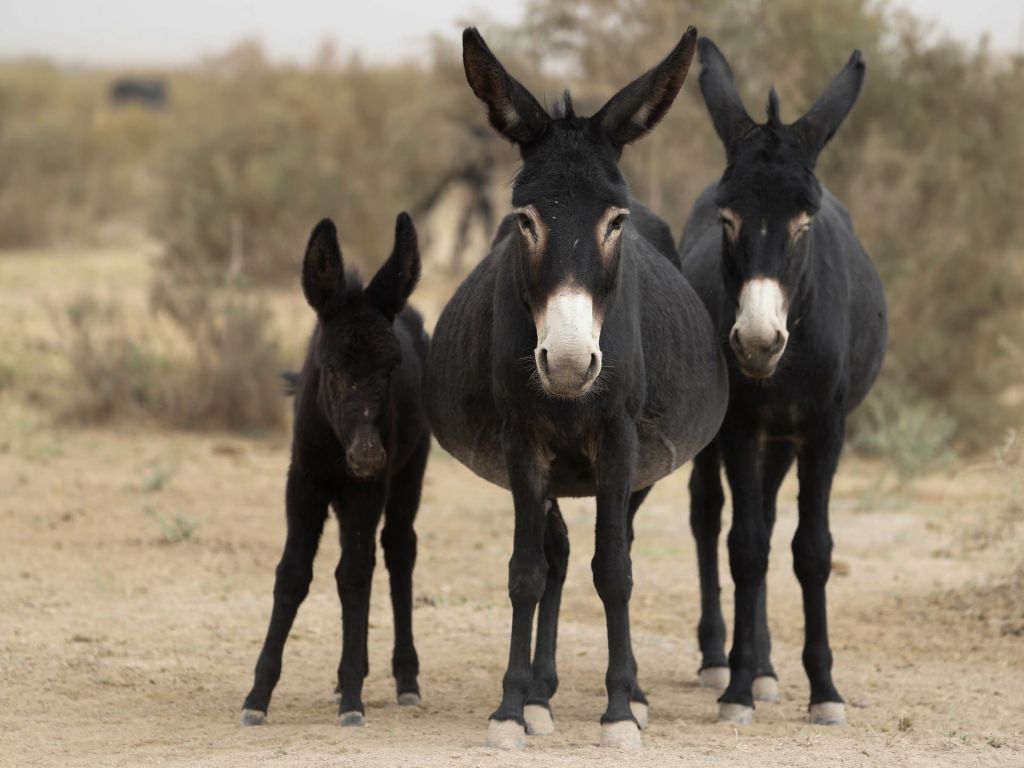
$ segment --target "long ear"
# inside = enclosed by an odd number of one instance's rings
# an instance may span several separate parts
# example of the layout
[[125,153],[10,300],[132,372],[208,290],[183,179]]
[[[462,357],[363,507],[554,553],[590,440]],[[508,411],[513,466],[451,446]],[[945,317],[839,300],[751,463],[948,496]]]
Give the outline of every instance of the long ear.
[[323,219],[316,225],[309,239],[302,267],[302,288],[308,304],[321,315],[328,314],[341,306],[344,302],[346,287],[342,256],[334,223],[329,219]]
[[523,145],[533,142],[543,134],[551,119],[532,94],[509,74],[490,50],[477,30],[470,26],[463,32],[463,62],[467,80],[475,95],[487,105],[490,123],[500,133],[512,142]]
[[808,112],[794,124],[794,128],[800,133],[808,149],[817,155],[832,138],[856,102],[863,84],[866,72],[866,66],[860,51],[855,49],[846,65],[833,80]]
[[699,79],[700,88],[714,126],[729,155],[736,141],[755,125],[748,113],[736,88],[731,68],[722,53],[710,39],[704,37],[697,43],[702,69]]
[[393,319],[404,307],[419,279],[421,271],[421,264],[416,230],[409,214],[403,211],[396,219],[395,239],[394,248],[389,258],[373,278],[365,292],[368,297],[389,319]]
[[690,26],[675,47],[662,62],[623,88],[604,105],[593,118],[601,127],[615,145],[620,148],[646,135],[664,116],[672,104],[686,78],[696,46],[697,30]]

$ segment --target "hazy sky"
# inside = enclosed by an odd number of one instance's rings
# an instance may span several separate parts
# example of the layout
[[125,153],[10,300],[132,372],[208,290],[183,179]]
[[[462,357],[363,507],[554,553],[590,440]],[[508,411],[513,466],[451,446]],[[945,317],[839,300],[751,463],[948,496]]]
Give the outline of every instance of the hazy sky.
[[[164,4],[142,0],[0,0],[0,57],[42,55],[64,61],[92,63],[179,63],[222,50],[242,38],[259,38],[274,59],[307,62],[322,40],[334,38],[342,52],[356,50],[373,60],[415,57],[424,50],[427,37],[435,32],[455,37],[462,21],[485,24],[486,18],[515,21],[521,16],[524,0],[420,0],[408,3],[391,0],[263,0],[178,0]],[[974,41],[987,31],[996,49],[1024,49],[1024,1],[1012,0],[893,0],[894,4],[910,8],[920,15],[936,19],[940,28],[961,39]]]

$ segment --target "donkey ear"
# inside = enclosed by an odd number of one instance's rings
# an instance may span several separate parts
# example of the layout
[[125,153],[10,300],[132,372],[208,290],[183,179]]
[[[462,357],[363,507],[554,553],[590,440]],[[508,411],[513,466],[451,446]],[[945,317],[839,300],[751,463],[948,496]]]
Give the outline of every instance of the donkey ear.
[[855,49],[846,65],[833,80],[808,112],[794,124],[794,128],[799,132],[808,148],[817,156],[832,138],[856,102],[862,87],[866,72],[866,66],[860,51]]
[[601,127],[616,147],[621,148],[647,134],[665,115],[676,97],[687,75],[696,46],[697,30],[690,26],[675,47],[662,62],[626,86],[610,99],[593,118]]
[[367,288],[366,293],[371,302],[391,320],[402,310],[420,278],[421,266],[416,229],[408,213],[402,211],[396,219],[395,239],[394,248],[389,258],[376,274]]
[[532,94],[509,74],[490,50],[477,30],[470,26],[463,32],[463,62],[467,80],[475,95],[487,105],[489,121],[498,132],[514,143],[525,146],[543,135],[551,119]]
[[334,223],[329,219],[324,218],[316,225],[309,239],[302,267],[302,288],[307,301],[317,313],[323,315],[341,306],[344,300],[346,288],[342,256]]
[[714,126],[725,147],[728,155],[739,138],[755,124],[750,117],[736,88],[732,71],[724,56],[718,48],[710,39],[703,37],[698,43],[698,50],[702,68],[699,78],[699,85]]

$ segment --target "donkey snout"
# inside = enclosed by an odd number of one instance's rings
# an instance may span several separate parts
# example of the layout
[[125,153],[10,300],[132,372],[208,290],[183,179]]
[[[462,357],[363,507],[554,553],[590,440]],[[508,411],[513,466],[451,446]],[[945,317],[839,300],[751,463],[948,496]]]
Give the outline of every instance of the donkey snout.
[[357,440],[349,446],[346,452],[346,459],[349,467],[354,475],[360,478],[368,478],[374,476],[384,469],[387,459],[387,455],[379,439],[370,438]]
[[539,346],[535,351],[536,366],[543,386],[550,394],[561,397],[577,397],[583,395],[590,387],[599,375],[601,368],[601,351],[596,345],[585,344],[571,350],[552,349],[545,345]]
[[738,324],[732,330],[728,339],[744,374],[756,378],[765,378],[772,375],[785,348],[789,334],[779,329],[765,329],[760,332],[742,331]]

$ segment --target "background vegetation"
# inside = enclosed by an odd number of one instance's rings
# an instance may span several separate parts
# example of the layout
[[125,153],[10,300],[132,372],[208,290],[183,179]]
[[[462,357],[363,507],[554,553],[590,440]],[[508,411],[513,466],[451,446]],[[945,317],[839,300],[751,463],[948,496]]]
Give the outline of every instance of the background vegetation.
[[[272,324],[258,307],[266,290],[291,285],[310,224],[327,214],[338,220],[349,262],[377,262],[389,250],[394,212],[414,206],[473,150],[466,127],[482,124],[482,113],[464,82],[457,46],[439,41],[429,61],[372,68],[325,45],[312,68],[270,65],[252,42],[188,69],[154,73],[169,83],[170,103],[162,112],[110,106],[105,91],[118,73],[59,68],[39,61],[0,64],[0,248],[46,247],[131,241],[141,228],[161,246],[151,308],[161,320],[156,338],[111,331],[113,311],[77,308],[67,322],[67,351],[79,379],[74,410],[85,418],[102,420],[142,412],[176,425],[248,429],[280,424],[275,385],[252,387],[255,378],[270,379],[282,353]],[[784,119],[793,120],[811,103],[855,47],[865,51],[869,75],[863,97],[819,166],[819,176],[850,206],[862,239],[882,272],[891,305],[891,348],[878,395],[859,417],[857,446],[875,452],[926,450],[929,455],[906,458],[907,466],[928,465],[931,455],[991,446],[1022,419],[1024,352],[1024,82],[1024,58],[939,40],[913,19],[868,0],[535,0],[518,28],[485,28],[489,42],[518,76],[550,101],[568,84],[582,112],[593,107],[667,51],[689,23],[715,39],[731,59],[750,114],[760,116],[771,83],[781,92]],[[693,199],[721,171],[722,153],[692,78],[662,126],[623,158],[631,184],[679,233]],[[516,166],[513,150],[493,139],[497,182],[506,182]]]

